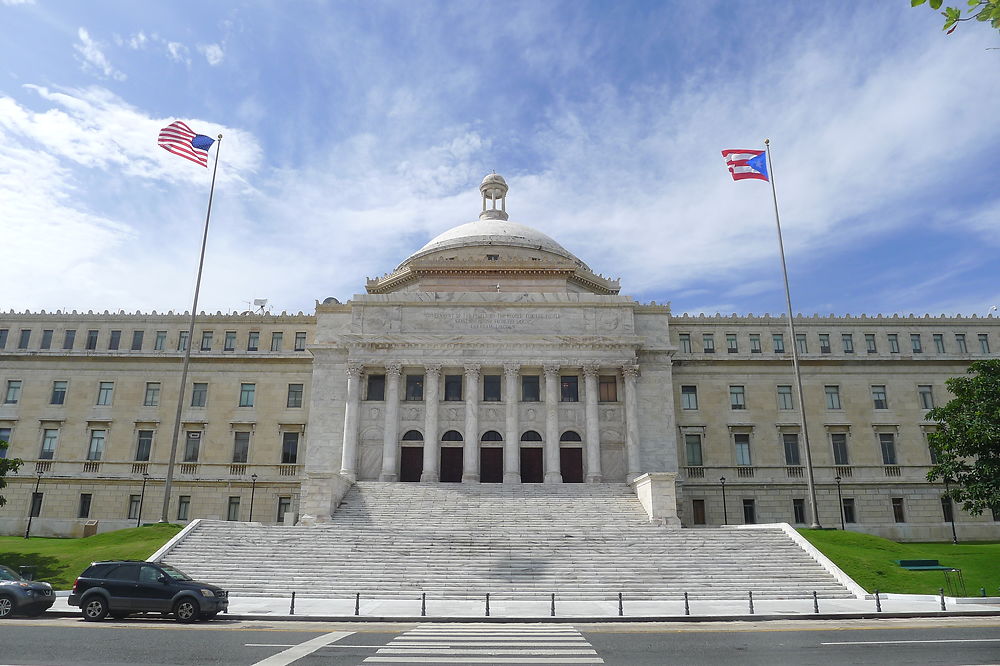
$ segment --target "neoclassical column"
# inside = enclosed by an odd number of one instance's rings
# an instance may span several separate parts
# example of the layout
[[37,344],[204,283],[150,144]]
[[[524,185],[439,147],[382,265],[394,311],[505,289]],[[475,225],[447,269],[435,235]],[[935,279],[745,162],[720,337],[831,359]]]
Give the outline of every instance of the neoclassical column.
[[624,379],[625,389],[626,450],[627,461],[627,481],[630,482],[641,474],[640,445],[638,426],[638,408],[637,385],[636,381],[639,374],[639,365],[624,365],[622,369]]
[[595,363],[588,363],[583,366],[585,385],[585,443],[587,466],[586,482],[591,483],[600,483],[602,479],[600,451],[599,417],[598,404],[599,396],[598,392],[599,364]]
[[420,480],[424,482],[438,482],[440,477],[440,439],[438,431],[439,387],[441,365],[437,364],[425,365],[424,397],[425,407],[425,417],[423,457],[423,468]]
[[558,407],[559,399],[559,375],[560,365],[546,364],[543,368],[545,379],[546,425],[546,432],[544,446],[544,483],[562,483],[559,441]]
[[462,481],[479,481],[479,446],[478,423],[478,410],[480,386],[480,364],[466,364],[465,369],[465,423]]
[[398,480],[399,454],[399,436],[398,432],[399,416],[399,390],[401,370],[401,364],[397,362],[389,362],[385,368],[386,376],[385,397],[385,417],[383,447],[382,466],[380,481],[394,481]]
[[504,363],[505,387],[504,397],[506,417],[504,441],[504,483],[520,483],[520,455],[517,411],[518,405],[518,388],[519,364],[515,363]]
[[346,367],[347,379],[347,395],[343,436],[341,475],[353,483],[357,478],[358,419],[360,404],[360,385],[363,372],[363,365],[355,362],[348,362]]

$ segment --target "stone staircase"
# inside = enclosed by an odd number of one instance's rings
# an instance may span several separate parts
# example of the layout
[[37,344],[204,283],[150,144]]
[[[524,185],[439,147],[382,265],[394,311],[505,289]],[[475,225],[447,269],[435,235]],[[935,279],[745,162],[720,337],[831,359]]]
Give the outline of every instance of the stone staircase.
[[346,598],[360,592],[365,598],[413,598],[426,591],[428,598],[481,598],[488,592],[496,599],[540,599],[555,591],[560,599],[614,599],[620,591],[630,600],[680,599],[686,590],[692,599],[743,599],[751,589],[759,599],[806,598],[815,590],[822,598],[852,598],[852,594],[779,529],[671,529],[651,525],[633,490],[623,484],[419,484],[360,482],[349,490],[331,523],[313,527],[288,527],[205,520],[162,558],[198,579],[219,584],[242,596],[288,596],[292,590],[302,597]]

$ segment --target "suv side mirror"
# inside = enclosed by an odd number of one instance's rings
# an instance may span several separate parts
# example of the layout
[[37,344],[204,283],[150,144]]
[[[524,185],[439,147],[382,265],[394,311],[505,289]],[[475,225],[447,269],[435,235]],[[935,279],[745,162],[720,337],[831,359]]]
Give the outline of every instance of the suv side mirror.
[[169,577],[165,574],[160,573],[157,578],[157,581],[162,584],[166,584],[170,581]]

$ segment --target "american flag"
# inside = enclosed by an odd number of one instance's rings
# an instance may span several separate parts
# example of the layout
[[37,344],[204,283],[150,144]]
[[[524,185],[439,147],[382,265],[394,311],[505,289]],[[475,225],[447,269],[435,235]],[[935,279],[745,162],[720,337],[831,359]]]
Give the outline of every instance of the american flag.
[[166,150],[207,168],[208,164],[208,150],[214,142],[210,137],[196,133],[181,121],[176,121],[161,130],[158,139],[158,145]]
[[768,180],[765,150],[728,149],[721,152],[726,161],[727,166],[734,180],[753,179]]

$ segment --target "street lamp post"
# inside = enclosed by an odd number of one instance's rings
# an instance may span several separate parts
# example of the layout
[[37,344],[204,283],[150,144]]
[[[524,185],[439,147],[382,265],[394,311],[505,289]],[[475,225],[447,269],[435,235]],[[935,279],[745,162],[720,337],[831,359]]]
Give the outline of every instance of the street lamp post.
[[944,478],[945,492],[949,505],[949,515],[952,534],[952,544],[958,544],[954,513],[955,513],[954,503],[950,495],[950,479]]
[[252,484],[250,506],[249,517],[249,521],[252,522],[253,518],[253,511],[256,481],[258,477],[256,473],[251,475]]
[[846,531],[844,510],[841,483],[842,479],[839,475],[835,477],[836,485],[837,483],[838,496],[838,500],[840,509],[840,513],[842,529]]
[[33,493],[29,501],[29,512],[24,538],[27,539],[29,538],[33,515],[34,501],[35,497],[37,496],[41,478],[43,473],[41,469],[36,470],[37,475],[36,484]]
[[723,475],[720,480],[722,495],[723,506],[724,520],[724,525],[728,525],[728,518],[726,502],[725,483],[726,479]]
[[142,474],[143,479],[139,505],[137,515],[137,520],[136,527],[139,527],[141,524],[141,516],[144,499],[145,488],[149,477],[148,471]]

